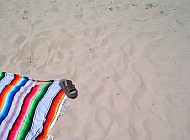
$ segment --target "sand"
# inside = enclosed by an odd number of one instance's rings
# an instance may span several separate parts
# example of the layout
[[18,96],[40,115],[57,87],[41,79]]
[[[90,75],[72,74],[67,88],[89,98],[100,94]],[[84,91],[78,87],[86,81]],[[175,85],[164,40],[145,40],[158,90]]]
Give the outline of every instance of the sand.
[[65,111],[65,115],[59,119],[50,134],[53,135],[55,140],[167,140],[190,140],[190,134],[190,40],[190,4],[189,0],[151,0],[83,0],[79,1],[75,0],[19,0],[0,0],[0,70],[10,72],[18,73],[29,76],[36,79],[58,79],[67,78],[73,80],[79,92],[79,97],[75,100],[70,100],[71,106]]

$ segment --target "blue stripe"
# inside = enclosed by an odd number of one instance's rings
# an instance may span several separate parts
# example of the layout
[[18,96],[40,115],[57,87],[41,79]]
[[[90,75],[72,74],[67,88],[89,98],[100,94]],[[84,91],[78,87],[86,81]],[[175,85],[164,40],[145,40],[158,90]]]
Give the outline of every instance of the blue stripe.
[[22,78],[17,85],[12,88],[9,92],[6,97],[5,102],[1,111],[0,112],[0,126],[2,122],[8,114],[9,111],[13,100],[15,95],[20,89],[21,87],[25,85],[28,80],[27,78]]

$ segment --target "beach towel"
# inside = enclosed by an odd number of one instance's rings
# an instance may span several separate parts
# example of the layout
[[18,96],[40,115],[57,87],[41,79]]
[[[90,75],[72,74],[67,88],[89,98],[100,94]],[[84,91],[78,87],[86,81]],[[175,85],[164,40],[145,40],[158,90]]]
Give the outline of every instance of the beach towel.
[[[62,105],[66,101],[67,97],[63,89],[60,85],[60,80],[49,80],[45,81],[39,80],[35,80],[28,77],[17,74],[10,73],[4,72],[0,72],[0,140],[42,140],[46,139],[50,130],[55,123],[59,115]],[[43,82],[43,85],[38,85],[38,82]]]

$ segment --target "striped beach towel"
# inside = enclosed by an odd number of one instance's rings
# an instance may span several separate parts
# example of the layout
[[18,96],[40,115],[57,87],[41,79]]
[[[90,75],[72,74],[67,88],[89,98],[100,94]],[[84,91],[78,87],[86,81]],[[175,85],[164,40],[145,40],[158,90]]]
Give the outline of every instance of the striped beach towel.
[[10,73],[4,72],[0,72],[0,140],[42,140],[46,139],[50,130],[54,124],[59,115],[62,105],[65,101],[67,97],[64,93],[64,91],[59,85],[59,80],[40,81],[45,83],[41,86],[37,84],[39,81],[31,79],[28,77],[17,74]]

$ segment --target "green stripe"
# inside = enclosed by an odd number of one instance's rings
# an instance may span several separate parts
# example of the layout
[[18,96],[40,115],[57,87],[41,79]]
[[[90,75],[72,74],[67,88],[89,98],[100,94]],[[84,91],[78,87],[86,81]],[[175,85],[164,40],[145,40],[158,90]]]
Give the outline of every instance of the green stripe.
[[5,72],[0,72],[0,80],[2,80],[5,76]]
[[20,130],[19,131],[16,139],[18,140],[22,140],[25,139],[25,138],[27,134],[31,128],[33,120],[33,119],[35,112],[37,106],[39,102],[43,97],[47,91],[50,86],[51,86],[52,82],[48,82],[44,85],[43,85],[39,91],[33,99],[30,106],[29,111],[28,109],[27,114],[22,125]]

